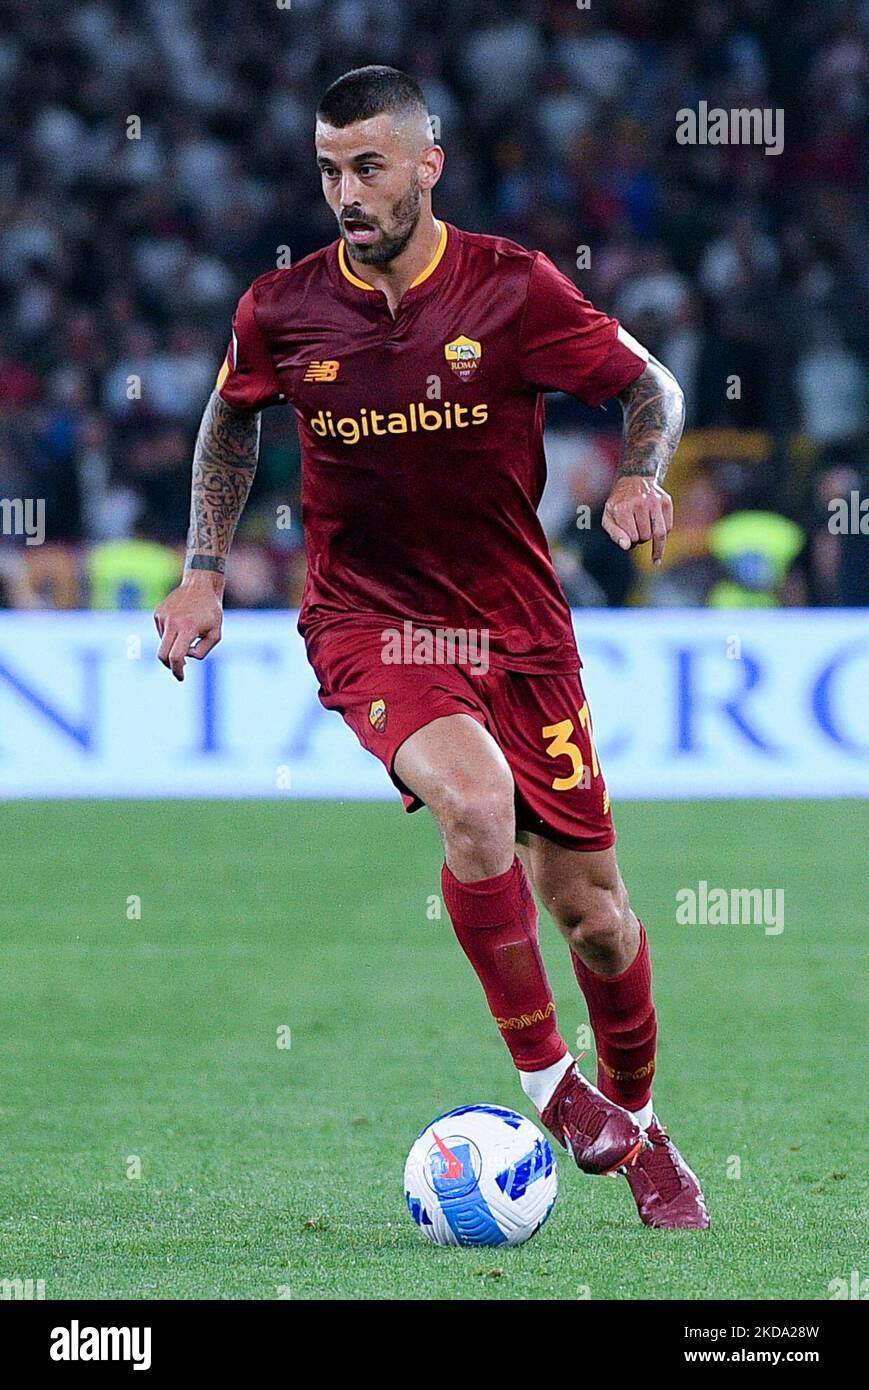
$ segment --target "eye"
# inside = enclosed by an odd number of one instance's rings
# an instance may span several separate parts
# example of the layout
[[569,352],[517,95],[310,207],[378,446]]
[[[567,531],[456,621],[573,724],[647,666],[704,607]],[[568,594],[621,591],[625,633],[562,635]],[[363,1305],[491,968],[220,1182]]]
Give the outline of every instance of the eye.
[[371,165],[365,165],[360,167],[359,172],[361,177],[370,177],[379,172],[379,166]]
[[334,178],[338,176],[338,171],[334,166],[328,165],[321,165],[320,170],[322,175],[327,178]]

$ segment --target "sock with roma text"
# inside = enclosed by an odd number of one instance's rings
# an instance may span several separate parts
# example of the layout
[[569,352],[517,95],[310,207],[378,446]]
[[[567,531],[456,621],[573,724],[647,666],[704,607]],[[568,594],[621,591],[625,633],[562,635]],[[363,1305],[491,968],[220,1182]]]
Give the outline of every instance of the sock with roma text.
[[651,989],[652,979],[649,945],[644,926],[640,921],[640,945],[633,963],[619,975],[607,977],[594,972],[571,951],[574,972],[587,1002],[590,1022],[595,1038],[598,1062],[597,1086],[604,1095],[632,1112],[644,1112],[650,1100],[656,1057],[657,1023]]
[[[443,897],[458,939],[480,980],[492,1013],[525,1086],[524,1074],[539,1073],[565,1061],[562,1073],[570,1062],[567,1046],[558,1032],[554,1001],[538,946],[536,904],[522,864],[516,856],[509,871],[479,882],[462,883],[444,863],[442,874]],[[545,1107],[548,1095],[542,1105],[532,1096],[539,1110]],[[558,1082],[553,1080],[549,1094]]]

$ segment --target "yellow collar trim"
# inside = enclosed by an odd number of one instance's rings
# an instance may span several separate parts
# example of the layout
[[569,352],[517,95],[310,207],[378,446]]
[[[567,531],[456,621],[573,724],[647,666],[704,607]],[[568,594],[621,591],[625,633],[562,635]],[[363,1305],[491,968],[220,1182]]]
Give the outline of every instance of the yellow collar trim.
[[[438,246],[430,263],[415,279],[408,289],[415,288],[431,276],[439,264],[446,250],[448,236],[446,223],[441,222],[440,227],[440,233]],[[348,266],[346,256],[345,242],[341,238],[338,245],[338,261],[340,269],[346,278],[353,284],[361,289],[377,293],[381,292],[375,287],[369,284],[351,271]]]
[[345,244],[342,238],[338,245],[338,258],[339,266],[346,279],[359,288],[372,292],[377,292],[375,287],[369,284],[353,273],[349,268],[347,264],[346,257]]
[[440,223],[440,234],[438,246],[430,263],[412,283],[409,288],[415,288],[431,276],[443,257],[447,244],[447,228],[446,223]]

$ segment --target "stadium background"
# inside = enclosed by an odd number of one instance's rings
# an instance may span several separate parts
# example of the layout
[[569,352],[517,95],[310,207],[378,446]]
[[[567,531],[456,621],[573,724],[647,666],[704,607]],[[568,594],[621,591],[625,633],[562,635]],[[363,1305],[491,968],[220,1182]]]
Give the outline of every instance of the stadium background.
[[[317,97],[335,75],[374,56],[417,73],[438,119],[448,161],[435,206],[449,221],[542,248],[676,373],[687,393],[689,430],[671,477],[680,520],[662,574],[615,550],[597,527],[576,529],[576,506],[589,505],[596,523],[619,451],[620,409],[591,412],[565,397],[550,398],[548,443],[551,481],[543,512],[569,598],[578,605],[869,604],[869,536],[830,536],[826,501],[866,485],[869,262],[866,217],[867,6],[759,0],[597,0],[585,11],[564,0],[443,5],[435,0],[294,0],[291,9],[240,0],[79,4],[7,0],[0,9],[0,301],[4,326],[0,373],[0,497],[45,499],[47,545],[29,547],[3,536],[0,603],[10,607],[150,606],[177,569],[186,523],[192,437],[227,343],[231,311],[247,283],[289,253],[295,261],[335,236],[313,163],[311,122]],[[227,606],[270,608],[298,602],[304,570],[297,510],[299,457],[291,411],[266,412],[262,462],[228,577]],[[775,157],[754,146],[679,146],[674,113],[701,100],[726,108],[770,106],[784,110],[785,150]],[[795,522],[748,543],[720,527],[723,517],[761,508]],[[171,548],[170,556],[104,549],[134,536]],[[275,508],[288,502],[296,524],[278,530]],[[140,138],[128,139],[130,115],[141,118]],[[582,246],[591,251],[588,269],[576,268]]]
[[[869,536],[829,532],[827,500],[866,492],[867,245],[865,167],[867,5],[753,0],[498,3],[367,0],[219,3],[5,3],[0,8],[0,498],[46,500],[46,543],[0,535],[0,805],[0,963],[7,1006],[1,1077],[0,1278],[45,1280],[47,1297],[826,1298],[864,1278],[866,1180],[855,1131],[865,1108],[861,1062],[869,748],[865,735]],[[435,1114],[472,1099],[522,1105],[480,995],[437,904],[440,845],[430,818],[362,800],[391,793],[381,769],[319,703],[291,617],[303,581],[295,427],[287,411],[266,412],[262,461],[228,576],[226,640],[179,688],[156,661],[150,609],[180,571],[193,435],[224,351],[237,296],[286,246],[295,260],[334,236],[311,158],[311,116],[319,91],[342,70],[367,60],[398,63],[422,76],[448,158],[435,207],[451,221],[541,247],[679,375],[688,396],[689,430],[670,474],[679,519],[660,574],[606,542],[595,523],[619,452],[620,414],[550,397],[545,521],[576,619],[602,760],[615,796],[621,867],[654,941],[662,1041],[657,1104],[706,1186],[715,1225],[708,1240],[650,1242],[621,1184],[584,1183],[562,1163],[562,1197],[544,1233],[509,1257],[429,1251],[402,1210],[400,1171],[413,1135]],[[678,146],[675,112],[698,104],[784,108],[784,149]],[[701,883],[784,893],[785,927],[679,925],[673,894]],[[565,1037],[585,1048],[583,1005],[551,923],[542,934]]]

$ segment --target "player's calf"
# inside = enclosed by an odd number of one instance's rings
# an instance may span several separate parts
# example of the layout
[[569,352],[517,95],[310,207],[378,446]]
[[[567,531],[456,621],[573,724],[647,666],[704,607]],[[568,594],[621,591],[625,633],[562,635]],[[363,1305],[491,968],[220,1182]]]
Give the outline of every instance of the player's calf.
[[601,974],[616,975],[628,967],[636,956],[640,937],[638,921],[631,910],[628,896],[617,870],[615,876],[608,876],[601,882],[594,875],[561,888],[547,905],[574,955],[588,967]]
[[597,1086],[606,1098],[629,1111],[644,1129],[652,1117],[651,1091],[656,1061],[657,1020],[652,995],[651,959],[645,930],[632,912],[613,849],[585,854],[549,846],[537,848],[535,870],[537,886],[570,945],[575,975],[584,995],[595,1040],[598,1061]]

